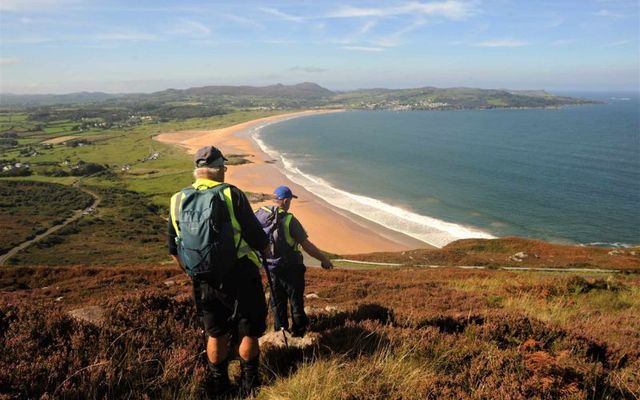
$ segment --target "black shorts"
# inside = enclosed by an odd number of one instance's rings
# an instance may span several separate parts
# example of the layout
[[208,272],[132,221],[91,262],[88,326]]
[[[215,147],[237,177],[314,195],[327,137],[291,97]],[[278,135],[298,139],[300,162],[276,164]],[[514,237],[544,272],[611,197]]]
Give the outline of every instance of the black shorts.
[[217,293],[212,284],[200,281],[194,281],[194,298],[199,315],[207,335],[213,337],[219,337],[230,333],[239,338],[246,336],[259,337],[263,335],[266,329],[266,323],[267,309],[263,287],[259,271],[255,264],[244,257],[223,280],[221,289]]

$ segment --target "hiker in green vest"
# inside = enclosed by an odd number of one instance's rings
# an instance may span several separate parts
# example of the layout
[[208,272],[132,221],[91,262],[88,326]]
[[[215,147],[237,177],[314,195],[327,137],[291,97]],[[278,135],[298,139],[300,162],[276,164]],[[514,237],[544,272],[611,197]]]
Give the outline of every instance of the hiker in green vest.
[[276,316],[274,320],[276,331],[289,329],[287,305],[290,302],[292,318],[292,327],[291,332],[294,337],[302,337],[306,332],[308,325],[308,319],[304,309],[304,291],[305,285],[304,276],[306,269],[300,247],[311,256],[321,261],[322,268],[327,269],[333,268],[333,264],[309,239],[307,234],[302,225],[294,215],[288,212],[293,198],[297,198],[287,186],[280,186],[274,190],[274,207],[262,207],[255,212],[257,217],[270,240],[270,256],[266,256],[266,265],[271,277],[272,286],[271,307]]
[[171,211],[168,226],[168,239],[169,253],[181,268],[192,278],[194,299],[197,311],[207,337],[206,350],[210,374],[207,383],[209,394],[215,396],[228,393],[230,389],[228,370],[231,342],[238,340],[241,371],[240,389],[243,395],[251,394],[258,385],[259,348],[258,339],[265,331],[267,310],[263,286],[258,268],[261,264],[255,250],[268,252],[268,240],[261,226],[255,217],[246,195],[239,189],[224,182],[226,168],[224,155],[212,145],[197,150],[194,159],[195,165],[193,185],[175,194],[171,200]]

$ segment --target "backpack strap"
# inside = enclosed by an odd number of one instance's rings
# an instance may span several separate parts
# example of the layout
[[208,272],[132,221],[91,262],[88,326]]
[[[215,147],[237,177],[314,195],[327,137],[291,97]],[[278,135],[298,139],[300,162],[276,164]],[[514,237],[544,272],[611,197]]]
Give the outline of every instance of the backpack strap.
[[287,213],[283,219],[283,226],[285,234],[285,238],[288,244],[293,248],[295,248],[296,244],[296,243],[291,234],[290,229],[290,224],[293,217],[293,215],[289,213]]
[[237,259],[247,256],[256,266],[260,266],[260,261],[257,255],[249,245],[243,238],[240,225],[236,217],[232,199],[231,185],[222,183],[226,186],[221,190],[229,212],[232,225],[234,232],[234,238],[237,251]]
[[183,190],[172,196],[171,200],[170,209],[170,213],[172,224],[176,233],[179,238],[180,232],[178,218],[180,214],[182,203],[184,196]]
[[293,237],[292,237],[290,229],[290,224],[293,218],[293,214],[289,213],[289,212],[279,208],[277,209],[278,217],[278,224],[282,225],[285,236],[285,239],[287,243],[294,251],[298,251],[296,246],[298,245]]

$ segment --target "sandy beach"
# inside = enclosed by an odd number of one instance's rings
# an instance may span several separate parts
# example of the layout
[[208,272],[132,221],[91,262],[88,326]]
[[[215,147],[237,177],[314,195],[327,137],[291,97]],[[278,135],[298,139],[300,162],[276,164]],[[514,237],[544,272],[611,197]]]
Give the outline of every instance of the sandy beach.
[[183,147],[191,154],[204,145],[213,145],[221,149],[224,154],[244,154],[252,163],[242,165],[230,166],[225,177],[226,181],[246,191],[264,193],[272,193],[273,189],[282,184],[288,185],[299,198],[294,200],[290,211],[299,219],[307,231],[311,241],[326,251],[338,254],[352,254],[385,251],[401,251],[410,249],[432,247],[427,244],[411,237],[389,229],[331,205],[288,179],[270,156],[262,151],[250,134],[251,129],[265,124],[308,115],[338,111],[304,111],[257,119],[225,128],[213,130],[194,130],[165,133],[156,136],[155,140]]

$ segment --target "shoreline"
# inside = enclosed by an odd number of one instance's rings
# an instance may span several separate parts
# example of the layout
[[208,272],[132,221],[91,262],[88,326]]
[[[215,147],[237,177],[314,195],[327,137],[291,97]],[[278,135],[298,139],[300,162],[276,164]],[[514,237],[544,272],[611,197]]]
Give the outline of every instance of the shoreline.
[[[206,145],[214,145],[222,150],[224,154],[244,154],[252,163],[230,166],[224,180],[246,191],[270,194],[274,188],[282,184],[288,185],[299,198],[292,203],[291,212],[298,217],[308,233],[311,241],[324,251],[340,254],[349,254],[402,251],[419,248],[436,248],[424,242],[399,232],[390,229],[345,210],[333,206],[321,198],[311,193],[302,186],[291,181],[275,163],[271,156],[264,152],[251,135],[252,131],[266,125],[304,116],[340,112],[344,110],[317,110],[296,112],[261,118],[224,128],[213,130],[192,130],[164,133],[154,136],[154,140],[182,147],[191,155],[199,148]],[[254,207],[259,207],[269,202],[255,204]]]

